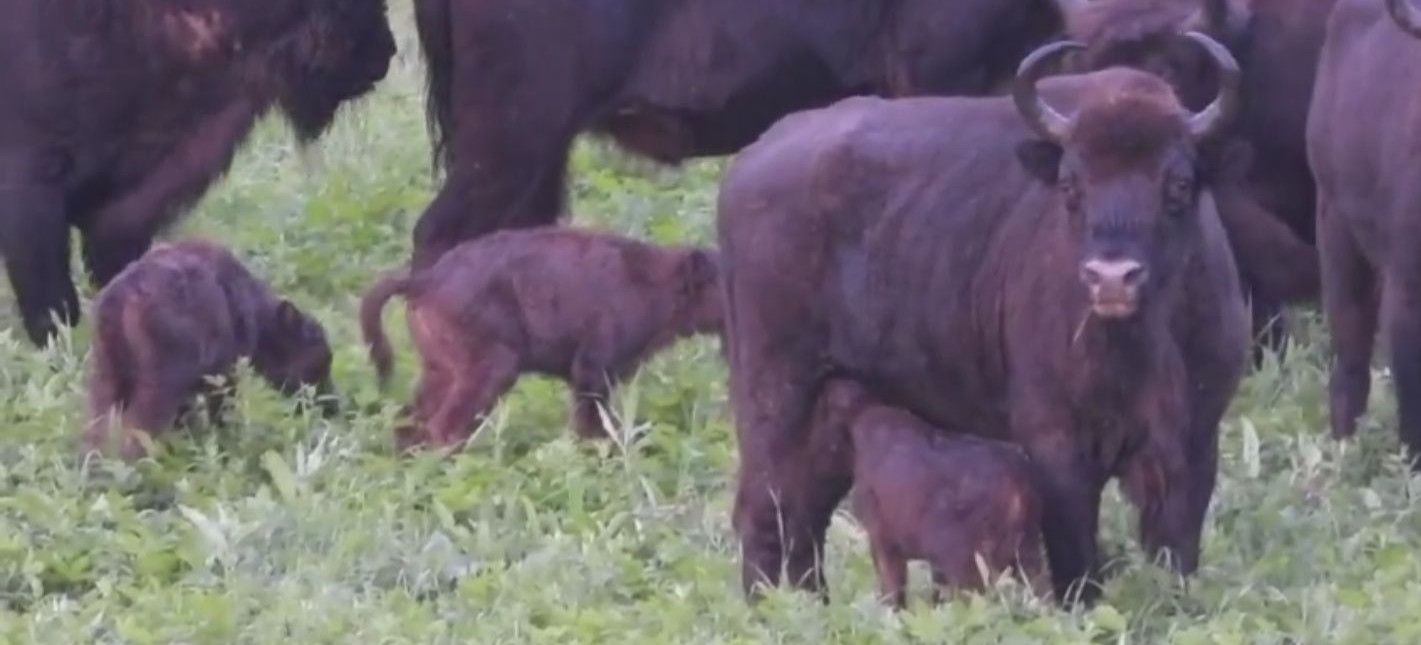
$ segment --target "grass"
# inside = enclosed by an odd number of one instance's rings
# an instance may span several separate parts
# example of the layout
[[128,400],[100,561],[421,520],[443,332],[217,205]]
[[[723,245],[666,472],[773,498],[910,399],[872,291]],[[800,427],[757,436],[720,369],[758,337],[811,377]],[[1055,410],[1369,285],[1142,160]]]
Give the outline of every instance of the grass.
[[[1142,560],[1132,538],[1131,514],[1112,491],[1103,520],[1104,548],[1124,561],[1098,606],[1070,611],[1033,601],[1013,584],[936,607],[922,603],[923,572],[916,568],[913,610],[897,616],[879,606],[863,533],[849,517],[837,517],[830,531],[829,574],[834,600],[825,607],[798,593],[774,593],[760,607],[749,608],[739,594],[737,550],[728,515],[735,460],[723,365],[711,341],[686,342],[657,358],[616,400],[611,411],[623,442],[591,450],[570,440],[562,386],[539,378],[522,381],[468,451],[447,461],[394,458],[388,428],[415,372],[400,315],[386,314],[401,353],[397,393],[379,396],[353,320],[356,300],[376,272],[405,260],[411,225],[431,195],[420,99],[421,73],[405,5],[398,4],[402,53],[375,95],[345,115],[314,155],[302,158],[279,123],[264,123],[227,178],[174,234],[210,234],[233,246],[257,272],[323,319],[336,345],[338,385],[366,414],[339,424],[296,414],[292,405],[252,379],[235,396],[231,433],[192,430],[164,442],[155,461],[80,468],[70,454],[80,424],[89,326],[81,326],[47,352],[23,344],[12,313],[0,328],[0,455],[0,644],[197,644],[688,643],[1331,644],[1416,643],[1421,635],[1421,521],[1413,502],[1417,484],[1399,466],[1389,385],[1379,370],[1372,410],[1356,442],[1341,445],[1326,438],[1325,363],[1315,319],[1284,365],[1270,363],[1245,382],[1223,427],[1221,479],[1207,528],[1203,569],[1187,585]],[[717,160],[693,164],[680,172],[651,170],[585,143],[576,150],[575,222],[663,241],[710,241]]]

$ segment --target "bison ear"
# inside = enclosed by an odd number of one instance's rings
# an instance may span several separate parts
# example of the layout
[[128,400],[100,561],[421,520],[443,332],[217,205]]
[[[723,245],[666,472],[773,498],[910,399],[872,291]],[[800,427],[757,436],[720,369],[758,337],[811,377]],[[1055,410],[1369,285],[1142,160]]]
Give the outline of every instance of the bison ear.
[[1251,167],[1254,155],[1252,145],[1243,140],[1227,139],[1216,143],[1205,145],[1200,152],[1203,179],[1212,184],[1232,182],[1241,180]]
[[699,286],[713,284],[719,279],[719,257],[717,251],[707,248],[693,250],[688,256],[684,268],[686,282],[691,285]]
[[1031,140],[1019,144],[1016,149],[1016,153],[1018,160],[1026,170],[1040,181],[1047,184],[1053,185],[1058,181],[1063,150],[1060,146],[1052,142],[1043,140]]
[[275,314],[275,321],[278,327],[288,329],[295,328],[301,326],[303,318],[296,306],[286,299],[281,299],[277,306]]

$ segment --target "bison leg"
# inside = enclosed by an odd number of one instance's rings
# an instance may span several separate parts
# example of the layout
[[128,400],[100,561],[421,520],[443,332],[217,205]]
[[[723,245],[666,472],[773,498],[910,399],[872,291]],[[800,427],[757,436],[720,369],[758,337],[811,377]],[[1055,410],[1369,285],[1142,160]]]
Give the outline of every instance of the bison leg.
[[736,369],[732,374],[732,389],[736,415],[740,464],[733,522],[742,540],[742,582],[745,593],[752,598],[758,595],[757,584],[777,585],[782,565],[791,585],[821,594],[827,600],[822,564],[825,534],[835,507],[848,491],[850,482],[819,456],[811,442],[812,374],[799,364],[779,362],[768,364],[762,360],[745,360],[749,356],[774,356],[774,350],[758,347],[743,336],[737,342]]
[[58,188],[39,184],[6,184],[9,179],[0,174],[0,249],[27,335],[35,345],[46,346],[57,332],[54,319],[67,326],[75,324],[79,319],[81,309],[76,289],[71,277],[69,229],[64,208],[64,196]]
[[412,266],[416,271],[430,266],[447,251],[461,243],[503,229],[535,227],[555,223],[563,210],[566,172],[572,137],[560,132],[546,134],[543,141],[513,140],[513,131],[534,136],[535,129],[507,126],[507,132],[494,135],[495,140],[480,139],[460,145],[460,153],[471,158],[469,163],[452,168],[442,187],[414,228]]
[[429,420],[429,436],[438,444],[445,447],[464,443],[472,434],[475,422],[488,412],[505,392],[512,387],[518,378],[519,356],[515,351],[501,345],[491,345],[484,348],[471,369],[453,373],[438,409]]
[[879,583],[880,599],[886,604],[897,609],[906,608],[907,568],[907,559],[883,539],[874,535],[871,541],[871,556]]
[[1323,306],[1330,329],[1333,356],[1329,379],[1329,400],[1332,435],[1339,440],[1355,435],[1357,421],[1366,408],[1371,386],[1370,366],[1377,326],[1378,307],[1375,271],[1361,253],[1339,214],[1332,211],[1326,195],[1319,194],[1319,210],[1317,234],[1323,266]]
[[1409,258],[1415,253],[1409,250],[1397,253],[1396,261],[1403,266],[1391,268],[1382,279],[1382,325],[1386,332],[1398,409],[1398,427],[1400,439],[1415,470],[1421,471],[1421,276],[1419,264]]
[[1093,583],[1098,576],[1098,546],[1097,539],[1100,497],[1104,482],[1101,474],[1077,454],[1072,438],[1060,432],[1034,435],[1028,430],[1022,443],[1033,463],[1043,504],[1042,530],[1056,597],[1067,601],[1072,586],[1080,584],[1079,599],[1089,602],[1098,596],[1099,590]]

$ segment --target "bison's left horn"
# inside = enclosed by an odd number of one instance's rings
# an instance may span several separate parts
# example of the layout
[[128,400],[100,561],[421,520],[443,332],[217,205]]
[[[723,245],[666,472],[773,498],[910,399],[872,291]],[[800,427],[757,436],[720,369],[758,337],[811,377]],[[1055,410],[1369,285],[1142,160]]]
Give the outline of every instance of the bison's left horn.
[[1241,74],[1238,62],[1223,44],[1204,34],[1196,31],[1191,31],[1185,36],[1201,45],[1209,54],[1214,61],[1219,73],[1219,92],[1215,100],[1199,113],[1189,119],[1189,132],[1197,139],[1206,139],[1218,133],[1231,121],[1238,109],[1238,99]]
[[1404,31],[1414,37],[1421,38],[1421,12],[1408,0],[1386,0],[1387,9],[1393,21]]
[[1036,85],[1040,77],[1045,73],[1048,63],[1070,51],[1084,49],[1084,44],[1074,41],[1060,41],[1039,47],[1026,57],[1019,66],[1013,88],[1013,97],[1017,110],[1028,125],[1046,140],[1062,143],[1071,126],[1071,121],[1049,105],[1039,96]]

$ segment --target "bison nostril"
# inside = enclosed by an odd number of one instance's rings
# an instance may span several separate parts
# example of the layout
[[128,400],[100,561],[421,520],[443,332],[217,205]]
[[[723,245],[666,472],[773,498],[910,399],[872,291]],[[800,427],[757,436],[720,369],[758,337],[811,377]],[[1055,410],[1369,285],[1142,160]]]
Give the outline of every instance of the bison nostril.
[[1140,285],[1148,276],[1148,269],[1142,263],[1132,260],[1111,260],[1091,259],[1081,265],[1081,279],[1087,286],[1134,287]]

